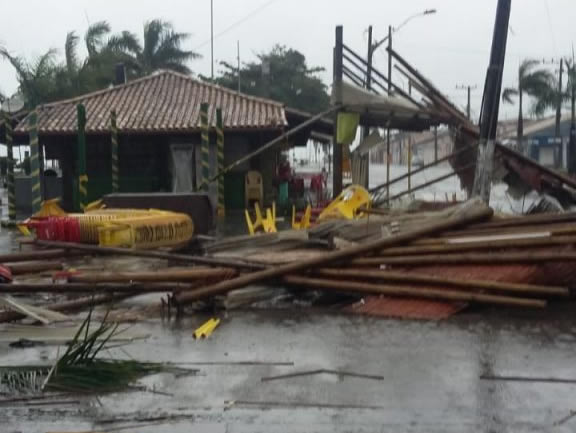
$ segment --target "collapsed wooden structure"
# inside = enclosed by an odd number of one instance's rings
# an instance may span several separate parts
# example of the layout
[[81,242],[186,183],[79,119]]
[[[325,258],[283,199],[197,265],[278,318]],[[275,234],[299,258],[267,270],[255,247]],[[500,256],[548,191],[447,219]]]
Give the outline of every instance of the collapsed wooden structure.
[[[23,245],[28,251],[3,255],[0,259],[14,274],[14,282],[0,285],[0,294],[17,294],[36,306],[61,313],[80,311],[95,305],[116,303],[132,297],[150,293],[169,293],[169,305],[180,310],[187,305],[211,304],[219,299],[231,299],[225,305],[248,305],[256,300],[271,299],[291,287],[292,296],[313,291],[342,294],[347,306],[363,298],[368,304],[386,299],[401,299],[405,303],[421,300],[457,306],[456,310],[468,304],[538,308],[545,307],[548,301],[561,302],[570,296],[569,288],[576,286],[576,274],[573,270],[576,259],[576,213],[505,218],[494,217],[491,209],[475,200],[440,211],[376,215],[357,221],[328,221],[308,231],[290,231],[253,237],[244,236],[207,243],[204,247],[208,254],[202,256],[162,251],[145,251],[48,241],[27,242]],[[154,271],[146,263],[136,270],[119,269],[105,272],[77,263],[80,258],[95,254],[112,264],[122,256],[155,261]],[[18,320],[27,317],[24,307],[20,310],[0,312],[0,321]],[[37,297],[37,293],[49,293],[53,301],[46,302]]]

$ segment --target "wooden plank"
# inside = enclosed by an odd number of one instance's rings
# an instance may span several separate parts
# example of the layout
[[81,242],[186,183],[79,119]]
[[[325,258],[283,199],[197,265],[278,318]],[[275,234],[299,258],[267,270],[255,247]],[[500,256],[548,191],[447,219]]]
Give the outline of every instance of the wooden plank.
[[542,308],[546,306],[546,301],[534,299],[528,299],[496,295],[481,294],[451,290],[393,286],[380,284],[372,284],[355,281],[347,281],[317,278],[312,278],[297,276],[286,276],[283,280],[285,283],[302,287],[320,289],[330,291],[377,294],[392,296],[432,299],[437,299],[451,301],[461,301],[485,304],[509,306],[532,308]]
[[173,297],[175,304],[186,304],[207,297],[223,294],[229,291],[263,281],[302,271],[327,265],[333,263],[347,261],[359,256],[388,247],[400,245],[424,236],[428,236],[463,225],[485,220],[491,217],[493,213],[492,209],[484,207],[469,209],[462,209],[463,215],[421,226],[411,231],[407,232],[337,251],[328,252],[322,256],[272,267],[264,270],[244,275],[199,289],[179,294]]
[[506,292],[512,294],[559,296],[568,297],[570,293],[569,288],[526,284],[512,283],[484,280],[445,278],[421,274],[396,272],[385,270],[345,269],[319,269],[315,274],[338,279],[347,278],[351,278],[355,280],[374,280],[407,284],[419,284],[439,286],[449,286],[474,290],[488,290]]

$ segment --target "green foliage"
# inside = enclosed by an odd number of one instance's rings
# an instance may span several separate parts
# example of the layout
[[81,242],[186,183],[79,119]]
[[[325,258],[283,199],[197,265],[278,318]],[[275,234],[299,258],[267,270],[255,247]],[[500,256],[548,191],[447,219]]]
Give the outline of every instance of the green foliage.
[[84,36],[84,41],[88,56],[82,60],[78,54],[79,37],[74,31],[67,34],[64,46],[64,62],[58,60],[57,51],[52,49],[31,62],[20,56],[11,54],[6,48],[0,47],[0,58],[8,61],[15,69],[21,90],[26,100],[26,106],[30,109],[38,105],[76,96],[105,88],[113,82],[115,64],[125,63],[130,77],[138,77],[147,75],[159,69],[170,69],[187,74],[191,72],[186,63],[191,60],[199,58],[199,54],[181,49],[182,44],[189,38],[188,34],[175,32],[171,24],[160,20],[152,20],[144,25],[144,42],[142,46],[135,34],[125,31],[110,36],[111,28],[107,21],[96,22],[89,27]]
[[[327,87],[316,74],[324,69],[319,67],[308,68],[305,56],[298,51],[284,46],[275,45],[270,52],[258,55],[259,62],[246,63],[240,68],[241,88],[242,92],[256,96],[265,97],[283,102],[286,106],[314,113],[320,112],[328,108],[330,101],[327,92]],[[220,85],[236,90],[238,86],[238,71],[236,67],[226,62],[221,62],[222,70],[214,82]],[[263,73],[263,65],[269,65],[269,73],[266,77]]]
[[531,109],[532,113],[538,116],[542,115],[549,109],[555,106],[557,99],[556,81],[554,76],[549,70],[543,69],[534,69],[541,63],[536,60],[526,59],[521,64],[519,68],[518,79],[518,88],[504,88],[502,95],[503,102],[510,104],[514,102],[514,98],[519,96],[522,97],[520,93],[528,95],[533,98],[533,104]]
[[97,357],[104,351],[108,349],[107,344],[113,336],[119,332],[117,323],[106,322],[106,317],[94,330],[90,332],[92,310],[82,324],[66,351],[51,368],[46,366],[12,366],[0,368],[0,384],[5,392],[18,393],[36,393],[44,390],[74,392],[107,392],[125,389],[138,379],[146,375],[164,371],[181,371],[158,363],[139,362],[134,360],[122,360],[106,359]]

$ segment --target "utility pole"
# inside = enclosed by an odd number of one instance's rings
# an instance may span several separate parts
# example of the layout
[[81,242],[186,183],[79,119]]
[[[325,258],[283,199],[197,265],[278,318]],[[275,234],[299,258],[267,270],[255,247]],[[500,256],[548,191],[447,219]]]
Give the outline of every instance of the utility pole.
[[561,57],[560,61],[559,80],[558,85],[558,89],[556,109],[555,130],[555,138],[557,139],[561,137],[561,114],[563,86],[563,60]]
[[475,84],[474,86],[468,85],[458,85],[457,84],[456,89],[461,90],[467,90],[467,106],[466,110],[468,119],[471,120],[471,90],[475,90],[477,87]]
[[241,72],[240,53],[240,43],[238,39],[237,44],[237,65],[238,85],[238,93],[241,93]]
[[213,6],[213,0],[210,0],[210,9],[211,31],[211,78],[213,81],[214,77],[214,33]]
[[498,0],[490,58],[485,84],[482,107],[480,117],[480,132],[477,162],[472,195],[478,196],[487,204],[489,204],[494,161],[495,140],[496,136],[504,66],[506,54],[506,48],[512,0]]

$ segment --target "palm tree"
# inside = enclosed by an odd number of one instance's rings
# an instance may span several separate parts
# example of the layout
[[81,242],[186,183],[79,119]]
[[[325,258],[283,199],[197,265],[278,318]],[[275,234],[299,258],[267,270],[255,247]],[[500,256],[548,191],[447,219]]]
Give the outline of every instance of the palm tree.
[[127,68],[135,75],[140,76],[147,75],[159,69],[168,69],[190,75],[191,71],[186,64],[188,61],[200,58],[199,54],[192,51],[182,50],[181,45],[190,37],[188,33],[175,32],[171,23],[157,19],[144,23],[143,44],[141,44],[136,35],[126,31],[109,39],[107,48],[112,52],[128,55],[125,61]]
[[66,89],[65,77],[67,72],[56,61],[56,50],[51,49],[31,62],[29,62],[22,58],[11,54],[7,49],[0,47],[0,58],[4,58],[12,65],[16,72],[20,88],[25,98],[27,107],[32,108],[39,104],[59,99],[64,96],[63,93]]
[[521,148],[523,139],[523,95],[524,93],[536,99],[532,110],[534,114],[541,115],[550,105],[550,100],[554,101],[554,76],[550,71],[543,69],[533,70],[540,62],[536,60],[526,59],[520,65],[518,75],[518,88],[505,88],[502,94],[502,98],[505,103],[513,104],[513,97],[518,97],[519,113],[518,117],[517,136],[518,144]]

